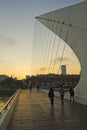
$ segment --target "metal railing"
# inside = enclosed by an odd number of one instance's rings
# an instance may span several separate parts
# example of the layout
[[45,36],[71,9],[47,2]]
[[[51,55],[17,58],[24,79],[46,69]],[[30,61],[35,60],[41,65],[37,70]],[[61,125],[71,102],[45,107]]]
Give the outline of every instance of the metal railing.
[[0,115],[5,111],[11,102],[19,91],[19,90],[15,92],[10,98],[4,106],[2,107],[0,111]]

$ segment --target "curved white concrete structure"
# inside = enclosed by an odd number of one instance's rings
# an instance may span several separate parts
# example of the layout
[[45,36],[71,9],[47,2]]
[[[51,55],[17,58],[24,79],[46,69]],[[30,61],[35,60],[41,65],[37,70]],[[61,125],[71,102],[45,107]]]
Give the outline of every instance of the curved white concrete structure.
[[85,104],[87,105],[87,62],[86,58],[87,52],[87,1],[84,1],[84,2],[71,6],[51,12],[41,15],[35,18],[39,21],[46,26],[55,33],[57,32],[53,30],[52,29],[49,23],[52,22],[53,22],[58,25],[59,31],[57,34],[59,37],[60,35],[60,31],[62,28],[61,37],[73,50],[77,56],[80,62],[81,66],[81,77],[79,82],[76,88],[76,101],[80,103]]

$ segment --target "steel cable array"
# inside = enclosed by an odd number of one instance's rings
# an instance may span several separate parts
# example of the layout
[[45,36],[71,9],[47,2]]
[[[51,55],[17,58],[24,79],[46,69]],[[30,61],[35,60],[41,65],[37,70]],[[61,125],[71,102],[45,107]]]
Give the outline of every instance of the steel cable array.
[[[62,35],[63,28],[64,24],[65,26],[73,28],[74,27],[70,24],[71,25],[67,25],[64,23],[61,23],[58,21],[46,19],[40,19],[45,21],[47,26],[44,26],[44,24],[42,24],[38,21],[36,19],[35,27],[36,25],[34,35],[36,36],[34,36],[33,53],[34,53],[32,57],[33,58],[32,63],[32,67],[33,65],[32,69],[35,75],[36,74],[60,74],[60,69],[62,64],[64,64],[64,60],[63,60],[65,57],[64,58],[65,50],[67,47],[66,45],[68,37],[69,29],[68,27],[65,35],[65,42],[61,39]],[[63,26],[61,25],[63,24]],[[50,28],[52,29],[49,29]]]

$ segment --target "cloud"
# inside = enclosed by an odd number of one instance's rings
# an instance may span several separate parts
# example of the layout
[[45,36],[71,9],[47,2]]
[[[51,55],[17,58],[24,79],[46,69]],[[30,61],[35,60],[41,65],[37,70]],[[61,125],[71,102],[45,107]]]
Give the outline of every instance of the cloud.
[[3,36],[0,36],[0,43],[11,44],[17,44],[17,41],[15,39]]
[[47,70],[45,69],[47,68],[43,67],[38,69],[41,71]]

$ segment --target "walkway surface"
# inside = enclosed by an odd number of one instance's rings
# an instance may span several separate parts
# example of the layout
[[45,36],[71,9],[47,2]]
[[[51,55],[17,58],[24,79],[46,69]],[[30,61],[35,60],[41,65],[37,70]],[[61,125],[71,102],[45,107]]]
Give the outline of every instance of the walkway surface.
[[38,92],[35,90],[33,90],[30,94],[30,92],[26,90],[22,90],[20,94],[19,99],[13,113],[12,118],[9,125],[7,130],[87,130],[87,106],[78,104],[76,103],[73,104],[72,102],[70,105],[70,102],[66,100],[63,107],[61,105],[60,98],[55,98],[55,101],[54,108],[51,108],[49,99],[47,94],[46,93]]

